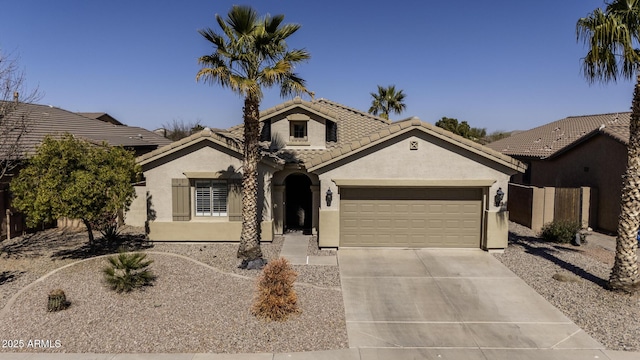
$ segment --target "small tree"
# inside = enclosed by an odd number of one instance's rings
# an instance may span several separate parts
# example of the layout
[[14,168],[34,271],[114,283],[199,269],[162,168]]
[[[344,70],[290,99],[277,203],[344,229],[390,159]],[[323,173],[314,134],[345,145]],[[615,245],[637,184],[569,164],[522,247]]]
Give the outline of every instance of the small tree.
[[81,219],[87,228],[90,244],[93,245],[94,238],[91,224],[107,213],[115,214],[120,209],[127,209],[135,196],[135,191],[132,185],[140,171],[132,153],[120,147],[111,147],[104,145],[95,145],[88,142],[76,139],[71,134],[66,134],[58,140],[48,136],[39,147],[36,153],[11,183],[11,190],[14,196],[13,206],[26,215],[28,226],[35,226],[42,222],[53,221],[61,217]]
[[24,157],[24,152],[23,139],[29,129],[29,123],[30,115],[23,104],[36,102],[41,98],[38,89],[30,90],[26,89],[26,80],[24,72],[20,70],[17,58],[0,52],[0,178],[2,178],[7,174],[12,172]]
[[439,127],[476,142],[480,142],[485,137],[487,133],[485,128],[472,128],[466,121],[458,122],[458,120],[454,118],[443,117],[435,123],[435,126]]
[[164,132],[164,137],[169,139],[173,141],[177,141],[187,137],[203,130],[204,130],[204,126],[200,123],[200,119],[193,122],[186,122],[183,120],[178,120],[174,119],[171,123],[162,125]]

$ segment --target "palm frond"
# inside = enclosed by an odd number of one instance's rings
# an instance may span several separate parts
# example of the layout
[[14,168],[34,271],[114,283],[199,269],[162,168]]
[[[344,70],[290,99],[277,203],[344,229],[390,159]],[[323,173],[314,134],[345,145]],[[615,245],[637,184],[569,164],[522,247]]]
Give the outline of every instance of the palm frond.
[[640,2],[636,0],[617,0],[607,5],[605,12],[598,8],[584,18],[580,18],[576,25],[576,32],[577,40],[582,41],[588,48],[587,54],[582,60],[582,70],[585,77],[590,83],[598,81],[603,82],[617,81],[619,75],[628,80],[634,77],[640,63],[640,57],[634,46],[639,41],[640,17]]

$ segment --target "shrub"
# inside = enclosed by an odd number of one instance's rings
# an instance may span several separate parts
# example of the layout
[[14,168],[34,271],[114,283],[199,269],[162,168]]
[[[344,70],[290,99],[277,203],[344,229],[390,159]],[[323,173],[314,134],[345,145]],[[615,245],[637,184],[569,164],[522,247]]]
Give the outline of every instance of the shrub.
[[70,303],[66,299],[66,295],[62,289],[55,289],[50,292],[48,296],[48,300],[47,309],[49,312],[53,312],[63,310],[69,307]]
[[102,239],[108,243],[112,243],[116,242],[120,240],[120,231],[118,227],[117,214],[108,212],[105,212],[97,218],[91,222],[91,225],[94,230],[98,230],[102,234]]
[[108,258],[109,265],[103,269],[105,280],[110,287],[118,293],[129,292],[136,288],[144,286],[150,285],[156,278],[148,267],[154,260],[146,260],[146,254],[140,253],[127,253],[121,252],[116,256],[112,256]]
[[544,240],[553,242],[564,243],[568,243],[575,239],[575,235],[581,228],[580,224],[575,222],[567,221],[554,221],[544,225],[541,232],[541,236]]
[[297,303],[297,296],[293,286],[297,275],[287,260],[283,258],[269,262],[264,268],[262,273],[258,279],[256,295],[252,309],[252,313],[258,317],[274,321],[285,321],[291,314],[300,313]]

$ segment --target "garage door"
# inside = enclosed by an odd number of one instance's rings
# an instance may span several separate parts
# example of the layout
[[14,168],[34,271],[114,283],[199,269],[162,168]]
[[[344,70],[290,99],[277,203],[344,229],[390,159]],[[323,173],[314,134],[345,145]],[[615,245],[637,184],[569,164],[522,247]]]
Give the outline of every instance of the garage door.
[[342,188],[340,192],[340,246],[377,247],[436,247],[475,248],[480,247],[482,195],[482,189],[474,189],[396,188]]

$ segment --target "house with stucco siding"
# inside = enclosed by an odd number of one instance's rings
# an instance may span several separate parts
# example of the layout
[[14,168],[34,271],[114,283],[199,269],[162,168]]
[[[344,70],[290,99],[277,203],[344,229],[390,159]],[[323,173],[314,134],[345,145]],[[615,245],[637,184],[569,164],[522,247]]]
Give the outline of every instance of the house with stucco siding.
[[627,148],[629,137],[630,112],[621,112],[595,115],[573,116],[558,120],[489,144],[488,147],[519,160],[527,165],[527,170],[523,173],[515,174],[512,178],[512,183],[539,187],[572,188],[589,187],[591,191],[589,225],[593,228],[607,232],[616,232],[620,208],[620,201],[623,182],[622,177],[626,169],[627,161]]
[[[510,176],[525,171],[524,163],[415,118],[392,122],[325,99],[309,101],[296,98],[260,113],[263,155],[259,168],[259,215],[262,241],[270,241],[276,236],[291,230],[300,230],[317,235],[320,247],[440,247],[501,249],[507,246],[508,217],[504,205],[509,196],[495,197],[500,192],[506,192]],[[208,129],[139,157],[137,161],[142,166],[145,182],[136,188],[138,196],[126,217],[126,223],[133,225],[146,225],[150,239],[160,241],[238,241],[241,229],[241,194],[243,126],[239,125],[224,131],[213,131]]]

